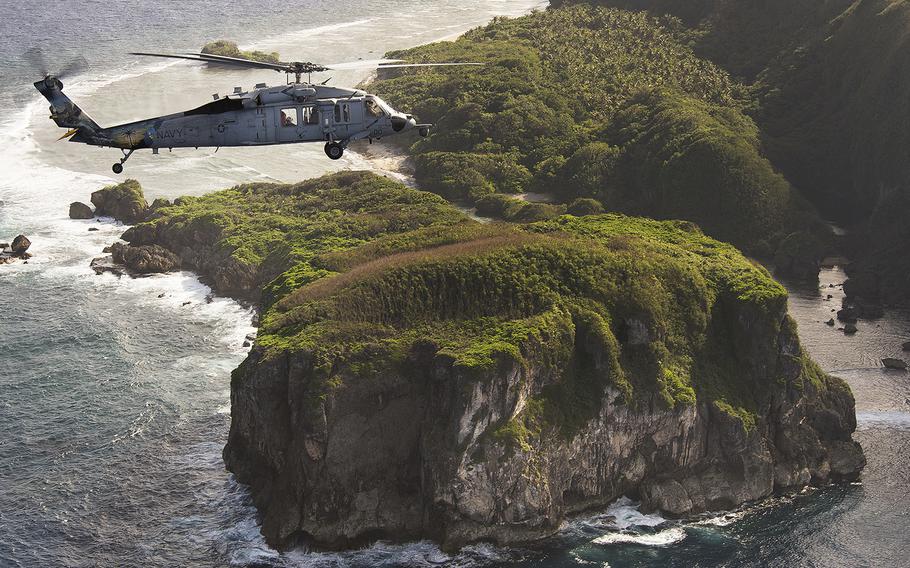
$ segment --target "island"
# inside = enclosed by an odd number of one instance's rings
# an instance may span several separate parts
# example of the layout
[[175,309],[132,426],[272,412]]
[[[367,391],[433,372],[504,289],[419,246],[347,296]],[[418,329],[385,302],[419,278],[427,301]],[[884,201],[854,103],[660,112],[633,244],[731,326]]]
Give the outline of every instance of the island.
[[210,54],[262,62],[267,63],[280,63],[280,55],[276,52],[264,52],[256,50],[250,51],[246,51],[240,50],[236,42],[223,39],[219,39],[205,44],[201,50],[202,54]]
[[[256,306],[260,333],[231,380],[231,428],[223,455],[226,466],[251,492],[268,545],[348,549],[374,541],[432,539],[450,551],[472,542],[528,543],[554,534],[570,516],[601,509],[624,494],[670,517],[724,509],[802,487],[857,479],[866,461],[853,436],[856,422],[853,396],[845,382],[822,371],[801,347],[784,288],[771,276],[815,280],[823,257],[836,251],[854,257],[838,317],[853,334],[857,318],[879,315],[883,304],[907,303],[910,193],[907,187],[907,75],[903,71],[910,3],[885,0],[771,0],[759,6],[715,0],[685,3],[662,0],[555,1],[546,9],[515,19],[499,18],[456,39],[385,54],[409,62],[480,61],[479,68],[382,68],[366,87],[435,126],[427,138],[401,137],[392,143],[413,162],[416,189],[368,172],[344,172],[294,184],[248,183],[210,194],[147,204],[136,181],[103,189],[93,205],[134,224],[110,250],[113,262],[133,274],[193,269],[217,292]],[[221,55],[244,56],[235,45],[221,45]],[[74,206],[73,216],[91,215],[91,207]],[[904,361],[888,357],[882,363],[897,370]]]
[[784,490],[857,477],[865,461],[851,434],[855,428],[854,401],[847,384],[822,372],[803,351],[786,308],[786,292],[765,269],[687,221],[659,221],[613,213],[562,214],[543,221],[479,224],[440,197],[367,172],[345,172],[295,184],[249,184],[148,209],[148,219],[125,231],[126,249],[174,255],[176,266],[198,270],[219,292],[257,303],[261,311],[259,336],[231,381],[232,424],[224,455],[227,468],[250,487],[269,545],[349,548],[380,538],[396,540],[431,538],[451,549],[472,542],[522,543],[552,535],[567,516],[599,508],[624,494],[639,497],[645,508],[675,515],[728,508]]

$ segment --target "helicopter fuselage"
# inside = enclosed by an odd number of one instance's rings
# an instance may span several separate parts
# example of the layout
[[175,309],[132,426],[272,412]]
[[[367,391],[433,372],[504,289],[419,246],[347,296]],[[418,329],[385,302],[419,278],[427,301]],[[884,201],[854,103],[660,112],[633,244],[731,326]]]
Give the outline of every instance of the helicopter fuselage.
[[431,125],[417,123],[412,116],[396,111],[377,96],[358,89],[300,83],[269,87],[262,83],[248,93],[236,88],[234,94],[218,97],[196,109],[104,128],[98,126],[62,93],[62,83],[52,77],[34,84],[51,103],[51,117],[58,125],[72,128],[65,136],[73,142],[121,149],[126,157],[113,167],[115,172],[120,173],[122,165],[134,150],[151,148],[156,154],[159,149],[268,145],[307,142],[325,142],[325,151],[330,158],[338,159],[350,142],[361,139],[378,139],[417,128],[422,136],[426,136]]
[[242,146],[320,141],[345,143],[362,138],[380,139],[418,126],[413,118],[393,110],[380,99],[361,90],[300,84],[269,88],[263,87],[248,93],[239,93],[225,96],[192,110],[102,129],[85,141],[91,144],[125,149]]

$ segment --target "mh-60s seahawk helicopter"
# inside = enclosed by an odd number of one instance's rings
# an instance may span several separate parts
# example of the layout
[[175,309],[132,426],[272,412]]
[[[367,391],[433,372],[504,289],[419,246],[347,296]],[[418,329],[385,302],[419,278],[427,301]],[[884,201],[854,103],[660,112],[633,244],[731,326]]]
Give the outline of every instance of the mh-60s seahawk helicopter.
[[[195,109],[106,128],[100,127],[63,93],[63,84],[56,76],[49,74],[33,85],[50,103],[51,118],[58,126],[71,129],[60,138],[89,145],[119,148],[124,155],[111,169],[119,175],[123,170],[123,165],[135,150],[148,148],[156,155],[161,148],[243,146],[324,141],[326,155],[333,160],[341,158],[346,147],[353,141],[363,139],[373,140],[415,129],[423,136],[427,136],[432,124],[418,124],[413,116],[397,111],[377,96],[359,89],[330,86],[325,83],[311,83],[311,74],[331,70],[366,68],[388,68],[483,65],[479,63],[404,63],[399,60],[345,63],[325,66],[308,62],[270,63],[203,53],[181,55],[137,52],[132,55],[182,59],[254,69],[268,69],[287,73],[287,84],[271,87],[261,83],[248,93],[236,86],[232,94],[223,96],[213,95],[214,100]],[[303,74],[307,74],[307,82],[300,82]]]

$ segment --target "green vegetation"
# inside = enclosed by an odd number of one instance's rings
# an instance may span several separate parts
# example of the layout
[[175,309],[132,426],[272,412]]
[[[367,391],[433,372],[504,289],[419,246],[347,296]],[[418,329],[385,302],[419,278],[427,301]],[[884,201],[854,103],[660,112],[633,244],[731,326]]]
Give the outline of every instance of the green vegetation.
[[268,53],[260,51],[242,51],[235,42],[221,39],[205,44],[201,51],[203,53],[237,58],[269,63],[277,63],[281,60],[277,52]]
[[[498,195],[528,191],[551,193],[567,204],[578,198],[596,199],[608,210],[662,218],[682,218],[698,222],[710,235],[728,240],[750,252],[769,255],[796,226],[806,224],[816,229],[813,210],[798,203],[788,182],[764,158],[757,126],[742,112],[753,104],[746,90],[715,65],[697,56],[689,45],[698,38],[678,20],[602,7],[576,6],[550,10],[515,19],[499,19],[452,42],[444,42],[388,54],[411,61],[476,60],[488,63],[482,68],[382,72],[371,88],[403,108],[412,109],[422,120],[439,123],[428,138],[413,142],[417,178],[421,185],[450,199],[476,202],[479,209],[498,210],[506,220],[523,220],[514,214],[519,207]],[[531,219],[553,214],[552,210],[526,213]]]
[[[317,368],[326,370],[323,383],[334,388],[358,377],[379,377],[378,369],[396,369],[404,375],[425,372],[412,356],[416,348],[447,357],[463,376],[485,381],[503,365],[547,370],[559,379],[545,386],[522,415],[498,426],[493,436],[523,448],[529,436],[549,425],[568,437],[598,412],[606,388],[627,404],[690,405],[703,398],[721,401],[747,420],[768,393],[758,368],[776,363],[776,340],[787,295],[764,269],[746,260],[731,246],[706,237],[692,223],[655,221],[615,215],[567,216],[525,225],[479,224],[447,218],[409,232],[384,234],[353,248],[339,248],[316,256],[315,265],[339,271],[285,295],[264,312],[258,343],[268,358],[295,351],[311,352]],[[760,365],[749,360],[757,353],[766,360]],[[644,337],[633,337],[632,329],[643,329]],[[736,323],[748,316],[749,324]]]
[[[309,350],[325,369],[356,368],[355,375],[377,368],[406,367],[414,345],[430,343],[438,355],[448,356],[460,371],[482,380],[502,364],[541,365],[563,376],[560,381],[546,387],[536,400],[543,413],[507,424],[498,435],[522,437],[528,424],[542,418],[568,436],[598,412],[603,390],[609,386],[630,405],[655,398],[668,407],[693,403],[701,396],[724,402],[743,416],[753,413],[766,390],[745,360],[736,359],[737,343],[775,337],[785,305],[785,291],[761,268],[746,260],[732,247],[707,237],[691,224],[602,215],[582,218],[568,216],[523,226],[470,224],[432,225],[407,233],[383,235],[354,249],[339,249],[320,256],[319,265],[345,271],[289,293],[264,314],[259,344],[274,356],[286,351]],[[735,337],[728,322],[714,320],[734,316],[744,305],[757,320],[756,326]],[[637,345],[624,338],[630,321],[642,321],[651,339]],[[777,357],[773,341],[763,346],[769,358]],[[339,377],[326,375],[326,383],[338,384]]]
[[531,202],[504,194],[490,194],[476,201],[475,206],[478,215],[497,218],[512,222],[529,222],[547,220],[566,213],[566,206],[543,203]]
[[118,184],[107,186],[91,194],[91,201],[96,209],[95,213],[99,216],[111,216],[118,220],[129,223],[134,223],[144,219],[148,212],[149,206],[138,181],[134,179],[128,179]]
[[[620,404],[670,409],[710,401],[751,427],[768,396],[768,370],[779,364],[777,338],[785,319],[786,292],[764,269],[743,257],[734,247],[705,236],[692,222],[651,220],[614,214],[560,215],[521,224],[473,222],[441,198],[365,172],[345,172],[293,185],[251,184],[159,206],[152,220],[132,228],[129,237],[147,235],[177,251],[188,248],[227,258],[254,273],[263,292],[261,322],[257,345],[266,359],[305,351],[313,364],[306,397],[315,404],[348,381],[379,380],[392,373],[421,380],[430,367],[427,356],[449,362],[460,380],[484,381],[518,372],[519,381],[540,380],[522,413],[491,428],[490,438],[521,450],[545,432],[570,437],[600,412],[605,396]],[[827,378],[807,360],[801,366],[805,378],[824,389]]]
[[[754,101],[748,110],[762,129],[763,141],[770,159],[824,216],[855,228],[850,239],[855,264],[851,273],[853,296],[886,303],[909,303],[910,239],[903,227],[910,212],[910,120],[910,75],[906,74],[907,54],[910,44],[910,3],[905,0],[772,0],[761,2],[642,0],[602,0],[582,3],[648,11],[654,15],[672,14],[685,20],[695,52],[746,81]],[[810,237],[802,247],[813,245]],[[577,4],[560,0],[559,5]]]
[[135,227],[125,236],[131,240],[152,234],[151,241],[163,234],[169,247],[178,251],[185,247],[207,247],[257,275],[257,281],[263,288],[263,300],[267,304],[291,291],[334,272],[338,260],[322,262],[323,255],[330,259],[337,253],[379,238],[433,225],[449,226],[464,222],[463,215],[436,195],[409,189],[395,182],[363,172],[346,172],[290,185],[261,183],[247,184],[199,197],[182,197],[175,205],[158,208],[153,220]]

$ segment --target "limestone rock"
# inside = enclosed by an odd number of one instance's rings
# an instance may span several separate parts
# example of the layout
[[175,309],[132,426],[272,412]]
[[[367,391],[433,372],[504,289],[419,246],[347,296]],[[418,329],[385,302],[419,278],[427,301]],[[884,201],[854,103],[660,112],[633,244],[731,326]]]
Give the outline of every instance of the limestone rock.
[[72,219],[90,219],[94,217],[94,212],[91,207],[81,202],[72,202],[69,207],[69,217]]
[[[344,388],[331,389],[324,398],[313,399],[312,391],[326,380],[317,362],[305,351],[270,358],[256,345],[232,379],[232,425],[224,456],[228,469],[249,486],[263,520],[261,529],[268,543],[281,547],[300,538],[331,549],[358,546],[374,538],[437,539],[447,550],[480,540],[505,544],[532,541],[555,533],[566,515],[604,506],[624,494],[639,493],[645,509],[677,515],[728,508],[771,495],[775,490],[855,478],[865,463],[861,448],[850,437],[855,425],[853,398],[848,389],[819,388],[801,377],[800,348],[794,330],[784,325],[775,341],[757,341],[748,350],[774,344],[772,361],[762,363],[774,377],[781,377],[787,386],[772,396],[753,427],[714,404],[634,407],[623,403],[614,388],[606,387],[600,412],[570,438],[557,433],[510,447],[489,434],[521,412],[529,400],[559,378],[553,374],[551,355],[543,353],[526,366],[505,358],[482,378],[466,374],[431,342],[416,342],[400,371],[383,372],[382,381],[356,379],[342,368],[332,370]],[[744,312],[742,338],[756,336],[758,323]],[[592,349],[583,339],[573,344],[576,351]],[[600,361],[604,354],[592,352],[584,356]]]
[[25,236],[20,234],[13,239],[10,249],[13,255],[18,256],[23,256],[31,245],[31,241]]
[[120,243],[116,243],[110,247],[114,263],[125,265],[132,272],[141,274],[154,273],[163,273],[177,270],[180,266],[180,258],[172,252],[158,245],[151,245],[133,246]]
[[125,223],[137,223],[142,221],[148,216],[149,206],[143,194],[140,184],[135,179],[128,179],[122,183],[104,188],[92,193],[91,200],[96,209],[95,214],[99,216],[109,216]]
[[855,324],[857,321],[858,314],[855,308],[846,306],[837,312],[837,319],[843,322]]
[[121,277],[125,272],[124,267],[118,264],[115,264],[110,256],[105,256],[103,257],[95,257],[90,263],[90,267],[98,275],[108,272]]

